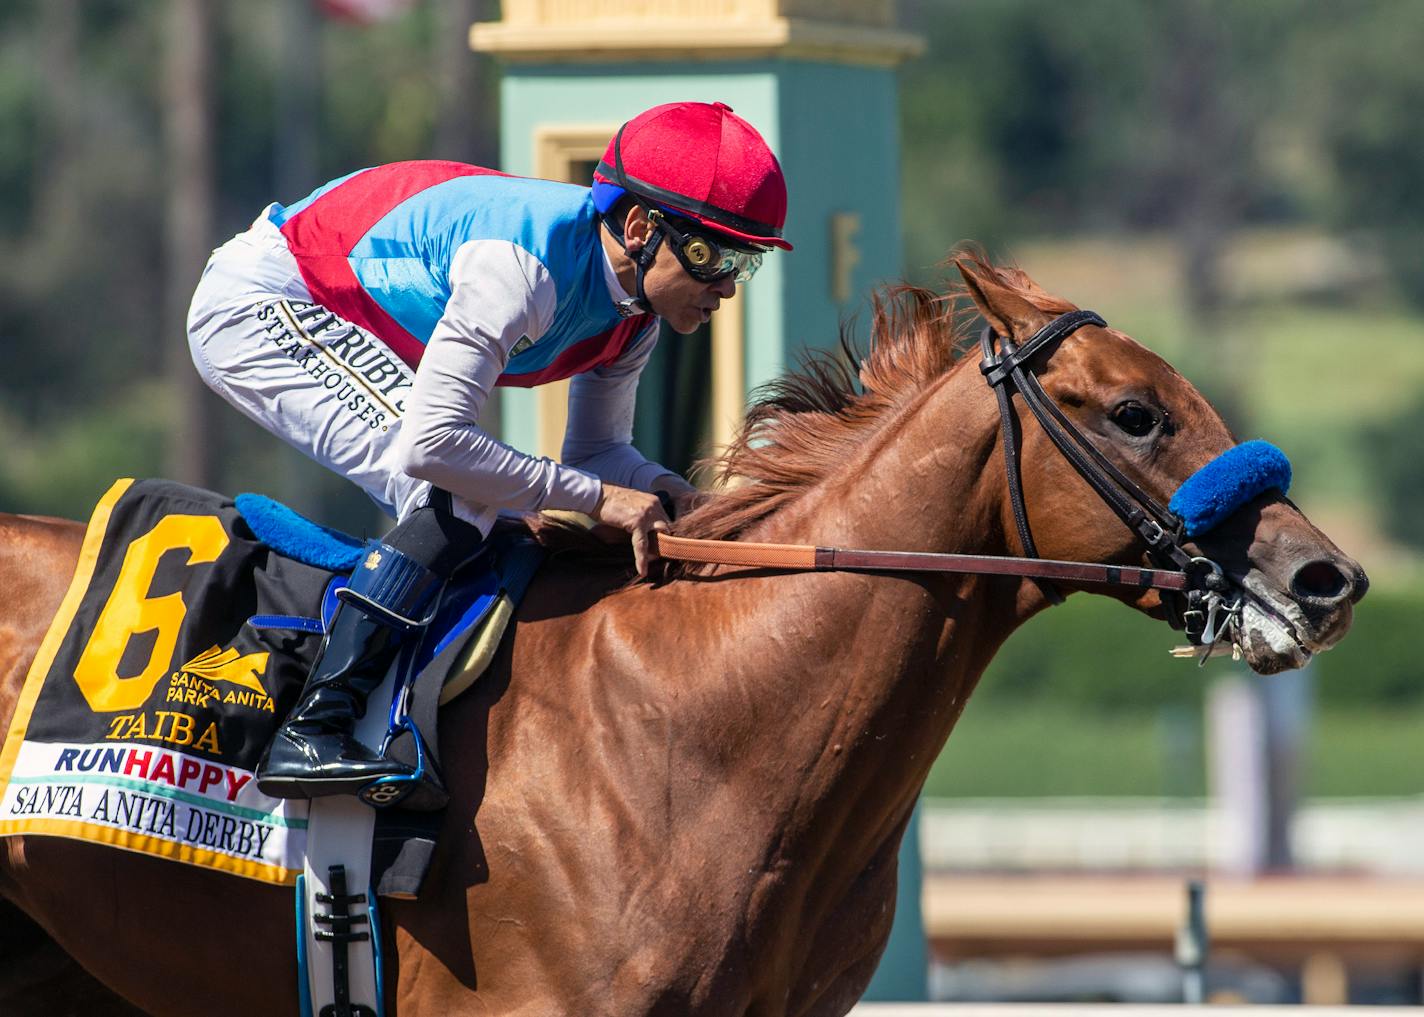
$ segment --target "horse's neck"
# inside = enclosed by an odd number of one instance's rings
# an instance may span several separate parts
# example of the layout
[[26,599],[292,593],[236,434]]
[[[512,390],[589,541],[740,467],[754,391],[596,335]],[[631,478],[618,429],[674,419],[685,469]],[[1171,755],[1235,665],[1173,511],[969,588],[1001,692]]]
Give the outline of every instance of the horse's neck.
[[0,514],[0,591],[4,591],[5,603],[0,619],[0,742],[8,725],[29,665],[68,587],[77,560],[84,531],[83,524],[60,520]]
[[[778,602],[766,604],[770,584],[744,587],[777,632],[760,640],[758,671],[785,677],[754,694],[738,687],[727,694],[763,696],[759,717],[777,719],[760,733],[781,753],[801,753],[797,809],[853,809],[870,838],[890,836],[903,818],[975,683],[1001,642],[1035,607],[1035,597],[1020,597],[1011,581],[990,582],[975,576],[926,577],[810,574],[778,583]],[[982,382],[960,371],[926,393],[863,445],[842,469],[747,535],[747,539],[882,549],[1005,554],[1002,534],[1003,478],[994,455],[997,418],[992,401],[983,399]]]
[[885,549],[975,553],[1004,553],[996,517],[1002,501],[1001,485],[983,476],[996,450],[997,411],[992,401],[984,399],[983,382],[961,369],[910,399],[887,423],[847,455],[845,463],[750,534],[746,539],[827,544]]

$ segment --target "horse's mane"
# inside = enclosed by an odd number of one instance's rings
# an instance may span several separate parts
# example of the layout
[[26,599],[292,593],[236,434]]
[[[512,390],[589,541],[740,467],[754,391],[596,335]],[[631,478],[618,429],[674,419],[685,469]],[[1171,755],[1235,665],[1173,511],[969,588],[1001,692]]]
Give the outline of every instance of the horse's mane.
[[[676,523],[672,530],[680,536],[719,540],[736,539],[831,473],[900,407],[955,367],[963,348],[971,342],[977,317],[965,283],[959,281],[940,293],[904,282],[883,287],[872,295],[869,348],[861,354],[849,326],[842,323],[838,350],[803,353],[796,370],[756,390],[736,439],[723,451],[699,463],[696,469],[713,473],[717,490],[708,501]],[[1000,283],[1051,314],[1073,309],[1072,305],[1043,291],[1018,268],[994,265],[981,250],[959,248],[951,257]],[[571,535],[558,522],[530,521],[536,535],[552,548],[569,549]]]
[[[873,294],[869,349],[861,354],[847,325],[841,327],[839,351],[804,354],[798,369],[756,391],[735,441],[720,454],[698,465],[700,469],[712,469],[721,492],[674,528],[679,535],[707,539],[735,539],[845,462],[852,451],[885,422],[893,410],[947,373],[958,362],[962,349],[972,343],[977,314],[962,280],[942,293],[903,283],[884,287]],[[968,248],[952,256],[1014,290],[1047,312],[1058,313],[1073,306],[1044,292],[1017,268],[994,266],[982,251]]]
[[802,352],[796,369],[752,392],[744,420],[733,442],[718,454],[699,463],[698,470],[712,473],[717,494],[675,527],[678,535],[706,539],[735,539],[828,475],[889,418],[890,412],[953,368],[971,322],[953,291],[940,295],[927,288],[902,283],[883,287],[872,295],[869,347],[861,351],[849,323],[842,323],[837,348]]

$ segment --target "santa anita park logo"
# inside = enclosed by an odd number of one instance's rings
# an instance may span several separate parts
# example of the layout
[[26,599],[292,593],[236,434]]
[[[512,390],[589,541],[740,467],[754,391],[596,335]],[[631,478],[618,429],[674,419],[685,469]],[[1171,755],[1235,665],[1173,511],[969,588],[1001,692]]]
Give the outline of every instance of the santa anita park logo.
[[261,681],[271,655],[267,651],[241,655],[233,648],[221,650],[215,645],[196,656],[171,675],[166,697],[166,702],[179,702],[196,706],[208,706],[218,703],[252,708],[272,712],[273,703]]
[[270,713],[274,712],[274,703],[261,681],[270,657],[269,651],[243,654],[232,648],[223,649],[215,645],[196,656],[170,675],[162,701],[176,708],[120,714],[110,719],[106,740],[155,740],[181,747],[191,747],[221,753],[216,722],[209,722],[200,734],[186,709],[243,708]]

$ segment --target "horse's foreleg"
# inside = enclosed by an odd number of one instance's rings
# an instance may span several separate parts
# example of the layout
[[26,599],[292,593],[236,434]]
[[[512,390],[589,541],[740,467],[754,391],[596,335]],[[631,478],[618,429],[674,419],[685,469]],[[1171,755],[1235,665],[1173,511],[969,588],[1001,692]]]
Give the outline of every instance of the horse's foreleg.
[[836,976],[820,995],[805,1008],[795,1011],[795,1017],[843,1017],[855,1006],[879,964],[880,956],[878,952],[871,956],[864,958]]
[[[785,1011],[788,1017],[841,1017],[853,1007],[865,990],[877,968],[890,934],[897,888],[898,850],[904,827],[903,822],[899,832],[883,844],[872,862],[858,877],[842,901],[822,916]],[[836,956],[856,958],[842,970],[828,974],[818,962],[819,957]]]

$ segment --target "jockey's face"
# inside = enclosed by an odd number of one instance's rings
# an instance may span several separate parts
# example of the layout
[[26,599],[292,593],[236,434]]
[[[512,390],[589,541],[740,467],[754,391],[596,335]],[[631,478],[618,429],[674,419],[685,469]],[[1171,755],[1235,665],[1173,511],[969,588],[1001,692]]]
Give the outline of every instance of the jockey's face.
[[[728,299],[735,293],[736,283],[731,275],[712,282],[700,281],[691,276],[678,259],[665,238],[658,248],[652,265],[645,274],[644,291],[653,310],[680,334],[690,334],[706,322],[724,299]],[[634,208],[625,224],[625,236],[628,251],[635,253],[652,238],[653,227],[641,209]],[[635,285],[625,284],[625,288],[632,293]]]
[[703,282],[691,277],[665,242],[659,248],[653,264],[645,277],[645,291],[654,310],[679,334],[690,334],[707,321],[723,300],[731,297],[735,292],[736,285],[733,277],[728,276],[713,282]]

